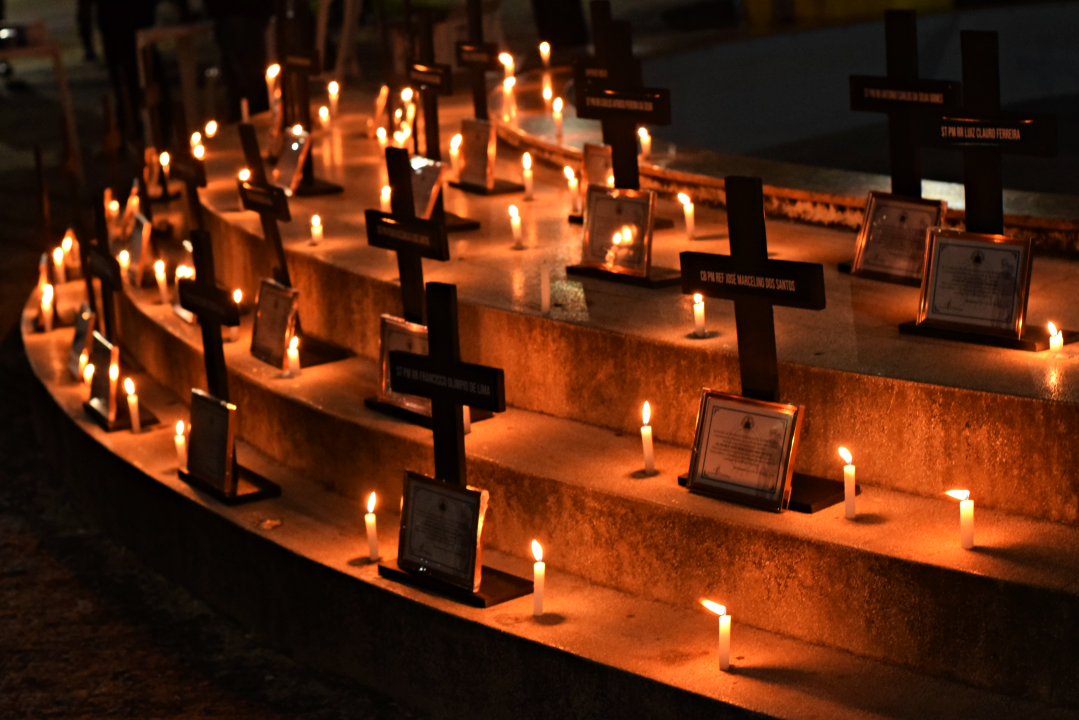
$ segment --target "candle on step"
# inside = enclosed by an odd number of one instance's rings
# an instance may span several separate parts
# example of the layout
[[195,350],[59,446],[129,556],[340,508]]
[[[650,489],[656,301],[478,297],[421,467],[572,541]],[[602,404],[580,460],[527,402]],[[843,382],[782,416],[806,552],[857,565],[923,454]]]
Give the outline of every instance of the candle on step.
[[129,280],[130,254],[127,250],[122,250],[118,255],[118,262],[121,272],[121,280],[123,284],[127,284]]
[[120,205],[118,200],[113,199],[109,201],[107,208],[108,218],[110,221],[114,221],[118,218],[120,211]]
[[524,196],[524,200],[533,200],[533,180],[532,159],[529,152],[525,152],[522,157],[523,174]]
[[515,243],[514,247],[518,248],[522,247],[522,242],[521,221],[518,209],[515,205],[509,205],[509,213],[511,222],[512,232]]
[[391,196],[392,192],[391,187],[387,185],[382,187],[380,198],[380,208],[382,212],[389,213],[392,211],[391,202]]
[[963,549],[972,549],[974,546],[974,503],[970,496],[969,490],[951,490],[946,493],[953,498],[960,501],[960,544]]
[[645,473],[650,474],[655,473],[654,464],[654,457],[652,433],[652,429],[650,425],[651,412],[649,403],[646,401],[643,406],[642,415],[643,423],[641,429],[641,433],[645,466]]
[[131,421],[131,427],[132,433],[137,434],[141,432],[141,423],[139,415],[139,409],[138,398],[133,381],[130,377],[125,379],[124,386],[127,396],[128,409]]
[[551,292],[550,269],[547,265],[542,265],[540,269],[540,293],[541,297],[540,304],[541,313],[549,313],[551,308]]
[[55,283],[58,285],[66,282],[66,272],[63,248],[57,247],[53,252],[52,258],[53,256]]
[[553,97],[553,93],[551,88],[549,85],[549,77],[545,75],[545,86],[542,92],[542,96],[544,100],[545,110],[550,111]]
[[115,403],[117,399],[118,382],[119,374],[119,368],[117,363],[111,363],[109,367],[109,379],[110,383],[109,398],[110,407],[114,407],[113,403]]
[[462,134],[458,133],[451,138],[450,145],[451,167],[455,177],[459,177],[460,170],[459,166],[460,160],[460,147],[463,140]]
[[855,466],[852,462],[852,455],[845,447],[841,447],[837,450],[846,463],[844,467],[844,485],[845,515],[846,519],[855,519],[856,515],[856,479]]
[[544,41],[539,44],[539,50],[543,64],[545,69],[549,69],[550,67],[551,48],[548,42]]
[[318,113],[321,127],[325,129],[329,126],[330,118],[330,113],[329,109],[325,106],[320,106]]
[[504,77],[507,79],[511,78],[515,75],[514,68],[514,58],[508,53],[504,52],[499,54],[498,58],[504,67]]
[[196,146],[200,144],[202,139],[202,135],[200,131],[195,131],[191,136],[189,144],[192,149]]
[[167,182],[169,178],[169,168],[171,160],[170,154],[166,151],[160,154],[159,161],[164,174],[165,181]]
[[317,213],[311,216],[311,236],[309,244],[312,245],[318,245],[323,239],[323,227],[320,216]]
[[176,433],[174,437],[174,442],[176,450],[179,469],[186,471],[187,467],[187,455],[186,438],[184,434],[185,426],[183,421],[178,421],[175,427]]
[[273,110],[276,86],[276,80],[280,72],[280,65],[274,64],[269,66],[266,73],[266,80],[268,99],[268,105],[271,111]]
[[565,166],[564,173],[567,179],[568,187],[571,196],[573,213],[580,213],[579,182],[572,168]]
[[[237,307],[237,311],[239,312],[242,301],[243,295],[241,288],[233,291],[233,299]],[[229,327],[229,338],[230,342],[237,342],[239,339],[239,326]]]
[[286,375],[289,377],[298,377],[301,373],[300,359],[298,350],[299,340],[298,336],[293,336],[290,341],[287,354],[287,370]]
[[702,294],[693,294],[693,301],[694,323],[695,325],[694,336],[698,338],[703,338],[707,336],[705,320],[705,308]]
[[695,207],[690,197],[684,193],[678,193],[678,200],[683,204],[686,228],[687,239],[691,240],[695,240]]
[[82,373],[83,380],[85,385],[89,387],[91,384],[95,369],[95,366],[91,363],[87,363]]
[[167,280],[164,261],[158,259],[154,266],[156,279],[162,304],[169,305]]
[[205,136],[208,138],[212,138],[215,136],[218,129],[218,123],[214,120],[209,120],[205,126]]
[[388,143],[388,138],[386,129],[383,127],[379,127],[376,131],[376,135],[380,149],[383,150],[387,147]]
[[196,160],[203,160],[205,155],[205,148],[201,143],[193,148],[193,154]]
[[730,643],[731,617],[727,612],[725,606],[719,604],[708,600],[701,600],[702,604],[708,609],[718,615],[718,642],[719,668],[722,672],[730,668]]
[[[179,280],[189,277],[190,268],[188,266],[180,264],[182,265],[177,266],[175,274],[173,304],[178,306],[180,302],[179,293]],[[191,271],[191,275],[193,276],[193,271]]]
[[365,521],[369,551],[369,559],[373,562],[377,561],[379,557],[376,518],[374,511],[376,500],[376,493],[372,491],[367,503],[367,513],[365,516]]
[[42,290],[41,307],[41,313],[42,325],[44,332],[51,332],[53,328],[53,314],[54,286],[51,284],[45,284]]
[[543,608],[544,604],[545,578],[545,564],[542,560],[543,556],[542,546],[536,540],[532,540],[532,549],[535,560],[534,571],[533,615],[536,617],[542,616],[544,612]]
[[641,155],[644,157],[648,157],[651,153],[652,140],[650,134],[647,129],[642,127],[638,131],[641,147]]
[[330,105],[330,109],[329,110],[331,117],[337,118],[338,113],[338,106],[340,87],[339,83],[336,81],[331,81],[327,86]]
[[556,141],[559,145],[562,143],[563,131],[563,99],[559,97],[554,99],[553,104],[553,109],[552,113],[556,131]]
[[79,359],[78,374],[78,378],[84,378],[85,374],[85,370],[88,364],[88,354],[85,350],[80,353]]
[[1063,346],[1063,335],[1056,327],[1054,323],[1050,322],[1048,324],[1048,328],[1050,336],[1050,351],[1056,351],[1061,350]]

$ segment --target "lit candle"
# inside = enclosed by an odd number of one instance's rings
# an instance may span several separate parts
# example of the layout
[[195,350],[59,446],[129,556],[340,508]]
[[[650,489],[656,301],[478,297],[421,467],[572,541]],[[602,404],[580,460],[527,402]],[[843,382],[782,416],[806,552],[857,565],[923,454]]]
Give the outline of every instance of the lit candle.
[[1054,323],[1050,322],[1048,324],[1048,329],[1050,336],[1050,351],[1058,351],[1062,349],[1063,345],[1063,335],[1056,327]]
[[109,221],[114,221],[118,218],[120,211],[120,205],[118,200],[112,199],[107,202],[107,213]]
[[641,428],[641,433],[645,465],[645,472],[652,475],[655,472],[654,465],[654,457],[652,435],[652,429],[649,423],[651,413],[649,403],[646,401],[643,406],[642,416],[643,420],[643,424]]
[[380,208],[382,212],[387,213],[392,212],[391,200],[392,192],[391,187],[387,185],[382,188],[380,196]]
[[246,123],[250,121],[249,106],[248,98],[244,97],[240,100],[241,117],[241,121]]
[[572,168],[567,165],[564,169],[564,173],[567,179],[568,187],[572,200],[572,213],[581,213],[580,205],[579,186],[579,182]]
[[73,230],[68,229],[65,234],[64,238],[62,239],[61,246],[64,256],[65,266],[74,246],[74,241]]
[[193,148],[193,154],[196,159],[202,161],[205,155],[205,148],[201,143]]
[[376,494],[372,491],[367,503],[367,513],[365,516],[365,521],[369,551],[369,559],[373,562],[377,561],[379,557],[376,520],[374,509],[376,501]]
[[179,265],[176,269],[175,274],[173,303],[178,306],[180,302],[179,293],[179,282],[181,279],[189,277],[189,268],[185,265]]
[[209,120],[205,126],[205,136],[208,138],[212,138],[215,136],[218,129],[218,123],[214,120]]
[[524,200],[533,200],[533,179],[532,160],[529,152],[524,152],[522,159],[523,170]]
[[280,72],[280,65],[276,64],[276,63],[268,67],[266,74],[266,80],[268,99],[268,105],[271,110],[273,110],[275,96],[276,80]]
[[183,421],[178,421],[175,427],[176,433],[174,437],[174,441],[176,450],[179,469],[186,471],[187,467],[187,457],[186,438],[184,434],[185,427]]
[[80,353],[79,359],[78,374],[78,378],[85,378],[85,370],[88,364],[88,354],[85,350]]
[[698,293],[693,295],[693,303],[694,321],[695,327],[694,336],[698,338],[702,338],[706,337],[705,312],[704,300],[702,295]]
[[701,600],[702,604],[708,609],[718,615],[718,644],[719,668],[722,672],[730,668],[730,642],[731,616],[727,614],[725,606],[713,602],[709,600]]
[[124,382],[125,390],[127,394],[127,400],[131,424],[132,433],[137,434],[141,432],[141,421],[139,415],[138,397],[136,393],[134,384],[132,378],[126,378]]
[[513,236],[515,243],[514,247],[519,248],[523,247],[522,243],[521,222],[518,209],[515,205],[509,205],[509,212]]
[[845,447],[841,447],[837,450],[847,464],[844,467],[844,483],[845,515],[846,519],[855,519],[856,515],[856,479],[855,466],[852,462],[852,455]]
[[540,275],[540,308],[542,313],[549,313],[551,308],[551,292],[550,269],[547,265],[542,265]]
[[686,228],[687,239],[691,240],[695,240],[695,210],[694,205],[690,197],[684,193],[679,193],[678,198],[683,205]]
[[91,384],[95,369],[95,366],[91,363],[87,363],[86,367],[83,369],[82,373],[83,381],[86,386],[90,386]]
[[[239,339],[239,326],[229,327],[229,340],[236,343]],[[243,294],[241,289],[235,289],[233,295],[233,299],[237,307],[238,312],[239,312]]]
[[544,604],[545,576],[545,564],[542,560],[543,554],[541,545],[536,540],[532,540],[532,549],[535,560],[534,571],[533,615],[536,617],[542,616],[544,612],[543,608]]
[[169,304],[167,280],[164,261],[158,259],[154,266],[156,279],[162,304],[167,305]]
[[201,143],[202,137],[201,133],[199,131],[195,131],[191,136],[189,145],[192,149]]
[[330,113],[329,109],[325,106],[320,106],[318,113],[321,127],[325,129],[328,127],[330,120]]
[[42,325],[44,332],[51,332],[53,327],[53,312],[54,286],[51,284],[45,284],[42,290],[41,307],[41,313]]
[[338,104],[340,87],[338,81],[331,81],[328,85],[328,93],[330,105],[330,113],[332,117],[337,117],[338,113]]
[[130,256],[128,250],[122,250],[117,257],[121,273],[122,284],[126,284],[129,282],[129,278]]
[[960,501],[960,544],[963,549],[972,549],[974,546],[974,503],[970,496],[969,490],[951,490],[946,493],[953,498]]
[[380,149],[384,150],[388,144],[388,139],[386,130],[383,126],[376,129],[376,135]]
[[114,408],[117,397],[117,390],[119,374],[119,368],[117,363],[111,363],[109,369],[109,379],[110,383],[109,398],[109,404],[110,408]]
[[550,64],[551,48],[548,42],[544,41],[539,44],[539,50],[545,69],[550,69]]
[[61,247],[57,247],[53,252],[54,272],[56,284],[62,284],[66,282],[66,271],[64,257],[64,253]]
[[311,237],[309,243],[311,245],[318,245],[323,239],[323,228],[319,214],[314,214],[311,218]]
[[514,77],[514,59],[509,53],[503,52],[498,57],[499,61],[504,65],[504,77],[507,79]]
[[299,340],[298,336],[293,336],[290,341],[287,354],[287,360],[286,377],[298,377],[301,373],[300,359],[298,350]]
[[553,106],[553,116],[556,132],[556,142],[561,145],[562,141],[563,131],[563,101],[560,97],[554,99]]
[[451,168],[455,176],[459,178],[460,168],[460,149],[463,139],[462,134],[456,134],[451,138],[450,145]]
[[503,81],[504,93],[504,118],[507,122],[516,117],[516,103],[513,91],[515,84],[515,77],[508,77]]
[[638,131],[641,147],[641,154],[644,158],[651,154],[651,149],[652,139],[647,129],[642,127]]
[[542,91],[542,96],[544,100],[546,110],[550,112],[553,97],[553,93],[549,83],[550,81],[548,76],[544,76],[545,85]]
[[169,153],[166,151],[160,154],[159,158],[160,164],[162,168],[166,182],[168,181],[169,177],[169,169],[171,158]]
[[244,183],[249,181],[251,176],[250,170],[244,167],[238,174],[238,178],[240,182]]

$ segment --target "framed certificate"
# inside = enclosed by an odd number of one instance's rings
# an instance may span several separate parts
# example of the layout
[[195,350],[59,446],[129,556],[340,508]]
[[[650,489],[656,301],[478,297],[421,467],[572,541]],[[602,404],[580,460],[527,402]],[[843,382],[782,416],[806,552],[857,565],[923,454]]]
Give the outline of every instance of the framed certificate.
[[1016,339],[1021,338],[1028,298],[1032,257],[1030,239],[1023,240],[1001,235],[979,234],[944,228],[932,228],[928,235],[918,317],[918,324],[970,332],[985,333]]
[[300,133],[295,133],[295,128],[291,128],[283,133],[285,137],[277,163],[271,174],[271,183],[285,190],[287,195],[291,195],[298,187],[303,175],[303,166],[310,151],[310,137],[308,132],[302,129]]
[[192,390],[190,413],[190,425],[187,473],[196,479],[213,487],[227,497],[235,495],[237,482],[234,459],[235,445],[235,420],[236,406],[212,396],[196,388]]
[[296,289],[282,285],[270,279],[263,278],[260,284],[251,342],[251,355],[274,367],[283,369],[286,347],[293,334],[297,309],[298,293]]
[[596,268],[615,273],[644,277],[648,277],[651,261],[651,247],[654,216],[655,195],[650,191],[639,191],[624,189],[610,189],[593,185],[588,188],[581,266]]
[[862,225],[858,235],[851,274],[918,286],[922,278],[928,229],[942,224],[947,208],[946,202],[920,199],[875,192],[870,192]]
[[706,389],[702,394],[687,486],[692,491],[778,512],[784,510],[789,497],[794,464],[804,411],[802,406],[759,401]]
[[398,566],[407,571],[423,574],[476,593],[480,588],[482,571],[481,532],[489,496],[487,491],[450,484],[407,470],[404,481],[404,493],[399,542]]
[[389,367],[389,352],[400,351],[421,355],[428,355],[428,332],[426,326],[410,322],[384,313],[381,317],[380,368],[380,381],[377,396],[378,400],[427,417],[431,417],[431,403],[430,399],[393,391],[390,386]]

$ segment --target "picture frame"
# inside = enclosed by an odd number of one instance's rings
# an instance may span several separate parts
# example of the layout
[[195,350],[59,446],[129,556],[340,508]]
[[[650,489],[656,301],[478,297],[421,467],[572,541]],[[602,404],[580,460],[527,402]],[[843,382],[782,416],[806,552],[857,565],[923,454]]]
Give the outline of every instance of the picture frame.
[[402,570],[430,577],[474,593],[479,591],[482,578],[482,525],[490,494],[485,490],[451,484],[411,471],[406,471],[405,478],[397,564]]
[[778,512],[785,510],[790,496],[795,460],[804,414],[804,406],[756,400],[705,388],[702,392],[687,484],[691,491],[751,506]]
[[110,342],[100,333],[95,331],[92,336],[88,361],[96,367],[91,380],[89,398],[87,402],[88,409],[110,427],[117,423],[121,412],[126,412],[126,403],[117,403],[119,381],[111,382],[109,375],[109,368],[120,363],[120,347]]
[[311,148],[310,135],[306,130],[296,133],[294,127],[283,131],[283,140],[276,164],[271,171],[270,183],[283,189],[287,195],[291,196],[299,186],[303,173],[303,167]]
[[916,198],[871,191],[868,195],[866,209],[856,242],[855,256],[851,266],[851,274],[891,282],[920,286],[923,275],[927,234],[930,228],[942,225],[947,211],[947,201]]
[[[651,249],[654,220],[655,196],[652,191],[607,188],[594,186],[588,187],[582,249],[581,266],[637,277],[648,277],[651,265]],[[628,227],[631,236],[628,244],[623,237]]]
[[445,174],[445,166],[441,162],[432,160],[419,156],[415,156],[409,159],[412,171],[411,180],[415,216],[422,219],[430,219],[435,208],[441,191]]
[[608,188],[613,187],[614,182],[613,173],[613,153],[610,145],[602,144],[584,143],[583,148],[583,157],[580,187],[585,192],[589,186],[596,186]]
[[83,352],[87,353],[88,363],[93,340],[93,333],[96,322],[96,313],[93,312],[88,304],[84,302],[81,305],[75,318],[73,339],[68,358],[67,369],[74,379],[81,382],[83,379],[80,372],[80,358]]
[[260,283],[251,341],[251,355],[275,368],[284,369],[287,345],[294,333],[299,291],[268,278],[263,278]]
[[488,121],[466,118],[461,121],[462,142],[460,149],[460,168],[458,182],[463,185],[477,186],[492,190],[495,184],[494,170],[497,153],[497,137],[494,125]]
[[973,233],[950,228],[936,227],[928,232],[917,325],[996,336],[1016,340],[1021,339],[1028,301],[1032,259],[1031,241],[1002,235]]
[[152,223],[140,212],[135,213],[128,246],[129,258],[129,281],[132,287],[140,288],[144,284],[146,275],[151,259],[151,243]]
[[187,467],[185,474],[220,491],[226,497],[235,497],[237,486],[237,476],[235,458],[235,432],[236,406],[194,387],[191,396]]
[[394,351],[403,351],[421,355],[428,355],[428,332],[426,326],[415,323],[387,314],[381,314],[380,319],[380,377],[377,395],[377,400],[426,417],[431,417],[431,399],[392,391],[389,373],[389,352]]

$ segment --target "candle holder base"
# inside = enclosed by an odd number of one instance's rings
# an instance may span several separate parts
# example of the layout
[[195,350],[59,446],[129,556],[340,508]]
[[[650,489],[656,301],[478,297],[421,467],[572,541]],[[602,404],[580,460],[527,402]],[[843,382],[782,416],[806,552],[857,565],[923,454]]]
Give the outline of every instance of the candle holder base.
[[[795,472],[791,482],[791,491],[787,509],[796,512],[807,514],[813,514],[825,509],[844,502],[844,482]],[[680,486],[686,487],[688,483],[688,475],[679,475],[678,481]],[[855,495],[861,495],[861,486],[856,484]]]
[[[1041,327],[1025,327],[1019,339],[937,326],[926,323],[911,321],[899,325],[900,334],[911,335],[956,341],[1030,352],[1041,352],[1049,349],[1050,345],[1048,330]],[[1060,330],[1064,346],[1079,341],[1079,331]]]
[[566,267],[567,275],[571,275],[603,280],[652,289],[657,289],[680,286],[682,281],[680,271],[675,269],[652,266],[649,271],[649,275],[645,277],[612,272],[601,268],[583,265],[572,265]]
[[448,233],[472,231],[480,229],[481,225],[479,221],[459,216],[448,211],[444,213],[444,224]]
[[[100,398],[92,398],[84,403],[84,409],[93,421],[106,432],[112,432],[131,429],[131,419],[126,400],[126,395],[118,401],[116,417],[110,424],[108,417],[108,409],[105,402]],[[142,432],[146,432],[148,428],[159,424],[159,419],[143,403],[139,402],[139,418]]]
[[[432,429],[432,421],[431,416],[408,409],[376,397],[369,397],[364,399],[364,405],[368,408],[375,411],[427,429]],[[493,412],[475,408],[471,408],[470,422],[475,423],[495,417]]]
[[411,572],[401,569],[395,559],[378,563],[378,572],[381,577],[443,596],[465,605],[478,608],[488,608],[516,598],[531,594],[534,590],[532,581],[487,566],[483,566],[481,586],[478,591],[472,592],[426,575]]
[[236,479],[235,492],[231,494],[227,493],[221,488],[209,482],[203,480],[183,470],[178,470],[178,475],[180,479],[194,489],[213,498],[223,505],[232,506],[246,504],[266,499],[280,497],[282,493],[280,486],[255,472],[234,462],[233,474]]
[[468,193],[483,195],[496,195],[518,193],[523,193],[525,188],[522,184],[498,178],[496,178],[492,188],[467,182],[451,181],[450,186]]

